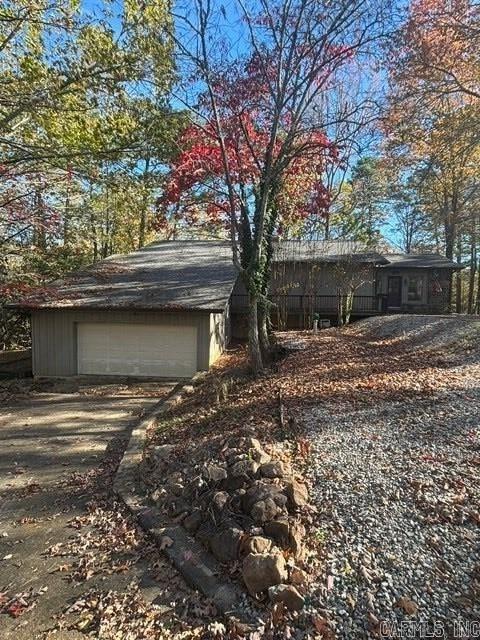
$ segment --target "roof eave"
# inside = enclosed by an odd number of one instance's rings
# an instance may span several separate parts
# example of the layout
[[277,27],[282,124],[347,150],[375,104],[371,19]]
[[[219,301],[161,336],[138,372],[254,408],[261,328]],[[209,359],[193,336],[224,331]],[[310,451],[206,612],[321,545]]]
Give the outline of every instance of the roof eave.
[[119,306],[112,305],[108,306],[86,305],[41,305],[11,303],[6,307],[24,312],[45,311],[86,311],[93,312],[104,311],[108,312],[115,311],[129,311],[152,312],[158,311],[176,313],[182,312],[195,313],[224,313],[226,309],[227,304],[223,307],[190,307],[169,305],[165,306],[138,306],[130,305]]
[[452,270],[452,271],[465,269],[467,265],[458,265],[454,264],[448,265],[438,265],[432,264],[428,265],[422,264],[424,265],[401,264],[403,263],[397,264],[393,262],[389,262],[386,264],[379,265],[383,268],[408,269],[443,269]]

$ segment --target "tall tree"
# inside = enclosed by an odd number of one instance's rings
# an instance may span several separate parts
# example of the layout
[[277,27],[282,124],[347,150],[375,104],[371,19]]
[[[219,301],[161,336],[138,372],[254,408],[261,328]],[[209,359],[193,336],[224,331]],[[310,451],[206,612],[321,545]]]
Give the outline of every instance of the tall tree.
[[401,77],[405,72],[405,78],[410,84],[413,93],[421,92],[423,99],[433,104],[447,95],[478,100],[480,96],[480,11],[477,3],[471,0],[412,0],[408,17],[402,33],[408,41],[408,47],[400,50],[400,59],[396,59],[397,74]]
[[[6,0],[0,9],[0,257],[3,267],[1,283],[12,291],[13,284],[41,282],[79,264],[79,257],[86,261],[107,255],[115,250],[130,250],[144,243],[149,237],[162,180],[162,170],[172,155],[183,120],[170,107],[167,94],[173,78],[172,38],[172,19],[169,0],[126,0],[123,4],[101,3],[91,11],[74,0]],[[56,255],[58,268],[52,262]]]
[[[246,3],[241,0],[230,3],[228,10],[208,0],[197,0],[192,4],[178,3],[176,13],[177,34],[176,43],[181,68],[188,83],[178,87],[177,96],[188,108],[200,147],[207,141],[209,158],[216,168],[217,180],[209,179],[206,187],[222,195],[234,260],[249,295],[249,345],[252,368],[260,372],[269,344],[267,329],[268,303],[266,297],[269,278],[273,238],[279,223],[278,199],[296,163],[307,161],[318,175],[311,197],[321,211],[326,192],[321,180],[325,160],[334,148],[325,135],[328,124],[321,112],[314,108],[322,95],[328,93],[337,74],[356,56],[367,54],[370,45],[380,37],[384,21],[385,4],[376,0],[331,3],[311,0],[280,0]],[[205,168],[201,166],[191,174],[194,184],[176,182],[180,192],[205,185]]]
[[[405,23],[393,45],[398,54],[390,69],[390,103],[386,126],[388,137],[392,143],[390,150],[401,156],[412,171],[422,175],[421,198],[435,234],[439,240],[446,255],[460,263],[476,255],[477,234],[468,232],[472,227],[470,201],[477,191],[480,177],[478,173],[480,105],[477,94],[478,82],[478,52],[465,34],[477,37],[480,17],[472,3],[460,1],[448,2],[441,0],[417,0],[412,3]],[[463,278],[459,271],[455,278],[455,307],[459,313],[463,308]],[[469,282],[470,293],[474,289],[475,272]]]

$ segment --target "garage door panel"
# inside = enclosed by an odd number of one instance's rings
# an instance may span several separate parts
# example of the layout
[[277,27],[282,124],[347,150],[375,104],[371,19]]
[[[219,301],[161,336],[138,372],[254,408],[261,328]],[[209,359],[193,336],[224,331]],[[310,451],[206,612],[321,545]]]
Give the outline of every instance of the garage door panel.
[[197,334],[196,327],[188,326],[173,326],[109,323],[79,323],[78,328],[78,373],[86,374],[179,377],[188,377],[194,374],[197,368]]

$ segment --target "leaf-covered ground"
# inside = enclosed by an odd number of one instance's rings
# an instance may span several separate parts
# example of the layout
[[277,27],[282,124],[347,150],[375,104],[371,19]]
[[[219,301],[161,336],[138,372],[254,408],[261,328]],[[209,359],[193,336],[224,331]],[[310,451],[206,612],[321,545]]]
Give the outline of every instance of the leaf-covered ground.
[[[438,637],[454,637],[455,629],[479,619],[480,573],[479,535],[480,471],[480,321],[457,318],[438,319],[397,317],[366,321],[340,334],[320,337],[316,347],[318,355],[329,350],[335,359],[331,384],[321,377],[320,386],[329,390],[322,401],[303,409],[301,419],[311,444],[310,474],[313,499],[318,509],[316,523],[324,569],[312,587],[312,608],[333,638],[399,637],[426,637],[435,632]],[[352,376],[343,375],[349,367]]]
[[[256,381],[247,374],[244,348],[231,349],[192,394],[169,414],[152,436],[152,443],[176,443],[179,465],[194,451],[216,449],[226,437],[255,433],[264,442],[288,439],[298,469],[310,478],[313,511],[308,523],[311,546],[319,553],[305,612],[290,619],[274,609],[251,635],[252,640],[277,637],[371,638],[380,632],[382,623],[404,621],[446,621],[447,617],[478,618],[479,542],[479,380],[478,322],[458,319],[413,320],[398,317],[370,320],[340,332],[332,329],[316,335],[292,332],[278,336],[292,350]],[[123,509],[111,496],[111,480],[125,442],[124,425],[136,417],[144,399],[126,394],[113,406],[109,397],[101,394],[89,422],[77,407],[66,422],[51,399],[44,395],[39,408],[18,399],[2,415],[2,429],[17,424],[25,449],[5,449],[2,464],[1,564],[2,576],[0,602],[3,637],[79,639],[85,637],[104,639],[185,638],[239,635],[227,629],[212,607],[188,589],[172,568],[160,558]],[[158,607],[148,603],[148,583],[161,587]],[[45,470],[44,481],[39,481],[32,465],[40,460]],[[111,424],[120,419],[118,430],[105,432],[106,410]],[[60,455],[67,442],[68,456]]]
[[[143,395],[141,386],[127,386],[94,389],[98,393],[76,392],[48,394],[23,390],[24,398],[14,397],[0,411],[0,428],[3,444],[0,459],[0,637],[18,640],[38,640],[46,638],[76,639],[85,637],[128,639],[171,637],[172,633],[195,635],[197,626],[210,623],[211,612],[207,605],[190,590],[176,572],[143,535],[125,509],[112,495],[112,480],[127,441],[130,427],[145,409],[173,387],[156,384],[156,395]],[[153,596],[157,600],[154,607],[149,601]]]
[[[195,394],[166,419],[155,440],[177,442],[180,465],[196,450],[217,448],[226,437],[253,431],[264,442],[286,437],[293,441],[298,465],[310,479],[313,505],[318,514],[308,523],[312,545],[319,549],[319,562],[305,612],[297,620],[300,636],[316,631],[328,638],[369,638],[388,628],[393,634],[401,622],[441,623],[450,631],[454,619],[466,620],[480,616],[475,608],[479,593],[479,445],[480,322],[472,318],[398,317],[366,320],[342,331],[333,329],[317,334],[295,332],[280,334],[278,340],[293,350],[266,375],[254,381],[245,374],[243,349],[230,352]],[[280,400],[285,414],[284,428],[279,427]]]

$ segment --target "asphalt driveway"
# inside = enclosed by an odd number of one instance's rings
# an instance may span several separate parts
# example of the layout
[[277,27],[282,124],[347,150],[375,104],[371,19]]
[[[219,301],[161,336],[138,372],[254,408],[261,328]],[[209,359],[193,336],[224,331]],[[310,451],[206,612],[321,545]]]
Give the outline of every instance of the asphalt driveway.
[[[128,521],[110,491],[112,476],[121,456],[131,428],[140,415],[172,390],[173,384],[154,385],[154,392],[144,394],[141,386],[103,387],[75,393],[27,393],[22,397],[13,394],[0,408],[0,621],[2,638],[31,639],[48,637],[63,611],[82,594],[97,589],[122,589],[133,580],[141,580],[147,593],[150,585],[148,547],[139,542],[137,530]],[[80,638],[79,626],[64,624],[54,638]],[[172,576],[171,588],[182,589]],[[164,575],[172,570],[164,565]],[[157,580],[159,568],[156,557]]]

